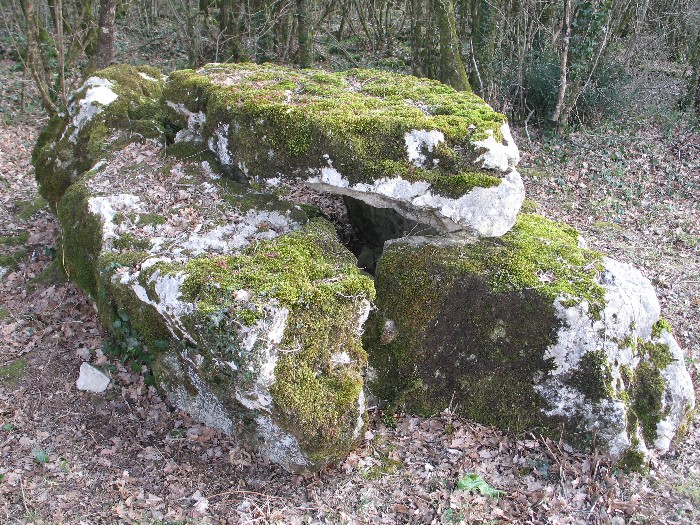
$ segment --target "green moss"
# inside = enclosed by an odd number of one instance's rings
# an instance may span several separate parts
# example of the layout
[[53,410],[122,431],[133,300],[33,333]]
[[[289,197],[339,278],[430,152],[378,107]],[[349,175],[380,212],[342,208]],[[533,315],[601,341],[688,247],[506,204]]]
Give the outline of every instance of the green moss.
[[642,435],[646,443],[652,444],[657,436],[656,426],[667,415],[667,411],[663,407],[663,401],[666,390],[666,384],[661,372],[673,362],[673,356],[668,345],[651,341],[645,342],[640,338],[637,342],[636,351],[641,360],[629,382],[630,386],[629,395],[631,401],[630,408],[631,427],[635,428],[637,424],[641,425]]
[[432,172],[427,172],[428,175],[423,179],[431,183],[433,190],[438,194],[449,197],[457,198],[471,191],[477,187],[483,187],[485,188],[497,186],[502,183],[502,178],[486,172],[472,171],[468,171],[453,175],[443,175]]
[[[235,256],[203,257],[188,262],[183,269],[187,277],[182,285],[183,298],[195,304],[197,315],[194,325],[203,326],[202,318],[210,318],[219,328],[215,331],[198,329],[200,333],[221,333],[222,339],[208,340],[206,354],[236,361],[239,372],[234,374],[230,368],[220,369],[213,364],[207,369],[208,377],[218,384],[224,398],[231,382],[255,381],[255,363],[242,350],[234,351],[229,336],[221,332],[222,318],[235,319],[234,325],[252,326],[266,315],[266,304],[286,308],[289,312],[281,347],[287,350],[281,353],[275,368],[275,381],[270,389],[281,424],[297,436],[302,446],[314,461],[324,462],[343,455],[353,441],[359,415],[357,401],[363,385],[361,373],[367,357],[357,338],[357,311],[360,301],[374,299],[374,288],[370,279],[360,274],[353,257],[338,243],[333,227],[324,220],[313,219],[302,229],[269,241],[259,242]],[[332,355],[344,352],[353,364],[336,368],[332,363]],[[242,306],[236,299],[234,293],[246,289],[251,297]],[[154,265],[153,271],[178,271],[172,267]]]
[[624,452],[618,463],[621,467],[628,471],[637,472],[641,474],[646,474],[648,471],[648,462],[644,453],[638,449],[639,443],[637,439],[633,438],[631,446]]
[[97,258],[100,252],[102,243],[102,223],[99,217],[88,211],[88,201],[90,194],[86,186],[86,179],[80,181],[70,186],[58,204],[57,213],[62,228],[61,233],[66,272],[73,281],[94,298],[97,291]]
[[153,226],[165,224],[168,221],[164,215],[152,213],[147,213],[145,214],[141,214],[130,216],[131,221],[140,226],[154,225]]
[[638,351],[642,356],[647,358],[652,365],[657,369],[662,370],[669,366],[674,359],[669,347],[667,344],[659,343],[655,343],[651,341],[644,343],[639,340],[638,347]]
[[525,198],[525,199],[521,207],[521,213],[533,214],[537,212],[537,202],[530,198]]
[[[511,232],[500,238],[481,239],[470,244],[438,245],[398,242],[387,247],[378,265],[375,285],[378,293],[377,308],[368,321],[364,341],[372,368],[379,374],[369,387],[377,396],[421,414],[434,414],[449,406],[459,414],[515,432],[536,427],[555,434],[564,421],[545,415],[546,405],[533,385],[554,367],[553,361],[545,358],[547,348],[556,342],[556,335],[561,323],[554,309],[555,298],[566,298],[572,306],[587,300],[591,314],[596,317],[604,306],[604,291],[597,282],[597,272],[602,264],[601,255],[578,247],[578,233],[574,230],[533,215],[521,215]],[[569,380],[597,401],[612,393],[612,373],[601,352],[591,352]],[[570,421],[566,429],[583,441],[592,437]]]
[[[125,251],[101,253],[96,263],[97,272],[97,290],[96,299],[101,322],[110,331],[110,339],[107,349],[111,354],[130,364],[134,371],[139,371],[142,365],[150,366],[157,355],[169,347],[172,336],[167,328],[163,319],[154,306],[145,302],[136,296],[132,288],[113,283],[114,271],[121,267],[135,268],[150,256],[147,252],[133,249]],[[149,294],[152,300],[158,300],[151,285]],[[147,287],[147,275],[139,282]]]
[[347,452],[348,446],[355,438],[352,433],[360,416],[357,401],[363,386],[362,378],[358,370],[340,373],[327,370],[322,374],[314,364],[315,357],[306,350],[302,355],[284,356],[275,367],[275,381],[270,390],[276,406],[280,411],[286,427],[292,429],[300,439],[302,447],[317,461],[341,458]]
[[671,334],[672,330],[670,323],[666,319],[661,318],[652,326],[652,338],[659,338],[664,330]]
[[648,362],[641,362],[635,372],[635,380],[632,389],[631,396],[633,400],[631,406],[634,415],[641,425],[643,438],[648,443],[653,443],[657,435],[656,426],[663,417],[663,396],[666,388],[665,382],[658,369]]
[[11,362],[7,365],[0,367],[0,381],[4,382],[11,386],[14,385],[23,374],[27,364],[27,361],[25,357],[21,357]]
[[[315,293],[319,284],[330,292],[350,296],[370,293],[372,286],[368,278],[361,275],[351,260],[346,258],[346,264],[339,268],[332,258],[330,254],[323,252],[327,241],[336,237],[332,228],[317,221],[312,221],[303,232],[296,232],[268,241],[258,243],[248,248],[240,255],[198,258],[186,263],[185,268],[188,277],[183,286],[184,297],[196,303],[200,311],[211,312],[235,305],[235,300],[230,293],[243,289],[253,290],[266,299],[274,297],[284,304],[294,305]],[[334,279],[328,282],[321,282],[325,279]]]
[[47,206],[47,202],[43,197],[39,197],[30,202],[26,202],[21,204],[21,209],[17,217],[22,220],[27,221],[31,219],[36,213]]
[[[479,153],[469,144],[492,133],[500,140],[500,127],[506,118],[492,110],[479,98],[471,94],[460,92],[434,81],[370,70],[354,70],[338,73],[294,70],[272,65],[257,66],[250,64],[224,65],[209,65],[198,72],[184,71],[174,73],[165,86],[164,101],[185,104],[189,111],[206,113],[203,135],[217,139],[222,126],[228,126],[228,148],[232,157],[245,164],[259,177],[273,177],[299,169],[318,168],[326,165],[325,155],[329,156],[334,166],[354,182],[366,181],[391,173],[408,175],[410,180],[430,180],[436,182],[436,190],[452,196],[479,186],[489,186],[500,183],[500,178],[475,171],[471,163]],[[428,155],[436,164],[429,170],[417,170],[407,159],[404,138],[405,133],[414,129],[442,130],[447,140]],[[168,110],[169,119],[175,127],[186,127],[184,119],[173,110]],[[238,82],[216,85],[221,78],[236,78]]]
[[594,403],[613,396],[615,391],[613,385],[612,368],[608,362],[606,351],[601,349],[587,352],[580,360],[577,367],[572,373],[571,377],[566,383],[570,385],[586,396],[588,400]]
[[51,285],[62,283],[66,281],[66,274],[61,262],[61,258],[57,257],[38,274],[29,280],[27,284],[27,288],[29,291],[33,291],[42,286],[47,287]]
[[364,341],[370,364],[379,374],[369,385],[375,395],[420,414],[433,415],[449,407],[462,415],[515,432],[535,427],[559,426],[541,413],[542,400],[533,387],[533,378],[552,369],[553,364],[544,358],[545,349],[555,341],[558,324],[552,304],[533,291],[494,292],[483,277],[460,271],[448,262],[456,255],[453,250],[426,245],[419,247],[397,244],[386,250],[379,264],[376,283],[378,295],[377,311],[372,314],[367,324]]
[[506,292],[532,289],[552,301],[560,297],[570,306],[586,301],[590,315],[597,320],[604,306],[604,289],[597,283],[597,277],[602,268],[602,257],[599,253],[578,247],[578,232],[568,226],[554,222],[537,215],[520,214],[512,230],[500,238],[482,240],[475,244],[450,250],[455,255],[450,264],[458,270],[485,276],[494,292]]
[[147,239],[139,238],[129,232],[125,232],[120,235],[113,243],[114,248],[121,250],[139,251],[148,250],[151,245],[150,241]]
[[[67,113],[51,119],[40,135],[32,154],[32,158],[41,195],[48,201],[52,210],[56,211],[58,202],[70,184],[90,169],[110,152],[118,149],[128,142],[163,137],[161,108],[158,103],[162,85],[159,75],[150,67],[112,66],[94,74],[99,77],[109,79],[114,84],[111,88],[117,96],[116,100],[103,108],[100,114],[85,124],[77,134]],[[73,96],[76,101],[85,96],[85,91],[79,91]],[[154,77],[156,81],[145,79],[141,72]]]
[[0,255],[0,267],[13,269],[15,270],[19,267],[19,263],[26,255],[26,250],[19,250],[9,255]]

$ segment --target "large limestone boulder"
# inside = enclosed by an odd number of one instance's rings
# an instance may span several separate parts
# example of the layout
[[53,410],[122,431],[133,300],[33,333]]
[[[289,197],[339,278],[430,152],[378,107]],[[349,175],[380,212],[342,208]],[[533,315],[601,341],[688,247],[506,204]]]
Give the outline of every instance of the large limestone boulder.
[[[71,184],[56,198],[66,268],[72,278],[95,300],[103,324],[115,335],[115,343],[125,357],[150,364],[157,384],[174,404],[205,423],[233,433],[241,424],[273,461],[294,472],[312,472],[346,455],[364,434],[365,408],[362,372],[367,359],[360,343],[361,329],[374,297],[373,282],[357,270],[355,257],[339,243],[333,226],[308,206],[304,208],[257,191],[216,174],[216,164],[168,157],[156,142],[135,138],[120,148],[113,144],[91,168],[70,176]],[[101,119],[106,119],[119,96],[101,98],[90,118],[76,134],[75,148],[102,133]],[[98,73],[83,90],[108,84]],[[74,116],[68,116],[59,142],[72,131]],[[54,161],[55,175],[63,181],[64,167]],[[41,151],[55,152],[59,147],[39,144]],[[121,85],[112,79],[111,93],[120,93]],[[39,179],[42,186],[50,180],[48,168]]]
[[297,181],[328,192],[350,196],[379,208],[393,208],[406,218],[446,231],[466,230],[477,235],[498,236],[511,229],[524,198],[523,184],[515,166],[520,156],[503,115],[493,111],[483,100],[470,93],[459,92],[435,81],[371,70],[354,70],[336,73],[308,70],[300,71],[273,65],[235,64],[210,64],[197,71],[174,72],[165,84],[163,97],[171,127],[179,130],[175,140],[208,147],[225,167],[252,181],[275,187]]
[[683,428],[694,405],[694,393],[681,351],[660,314],[660,308],[651,284],[636,269],[581,247],[576,231],[535,215],[521,215],[512,231],[500,238],[468,241],[417,237],[388,241],[376,272],[377,311],[372,314],[364,338],[372,370],[371,391],[379,397],[422,414],[434,414],[448,407],[473,419],[511,431],[543,431],[584,447],[593,444],[636,465],[646,458],[650,448],[663,453]]

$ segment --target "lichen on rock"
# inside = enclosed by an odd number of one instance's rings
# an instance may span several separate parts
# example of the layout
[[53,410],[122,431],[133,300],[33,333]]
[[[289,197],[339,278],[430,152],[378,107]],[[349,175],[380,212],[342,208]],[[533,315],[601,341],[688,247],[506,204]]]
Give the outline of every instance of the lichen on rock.
[[682,352],[659,317],[659,305],[650,283],[637,270],[579,246],[578,232],[538,216],[522,215],[511,232],[500,238],[475,240],[415,238],[390,241],[376,269],[377,310],[370,318],[364,340],[375,379],[369,385],[374,395],[426,415],[448,408],[481,422],[517,432],[539,429],[582,446],[595,445],[621,458],[631,449],[647,456],[650,448],[664,453],[681,429],[694,400],[692,385],[684,366]]
[[159,101],[163,80],[159,71],[147,66],[115,65],[97,72],[87,80],[70,98],[65,111],[52,119],[42,131],[32,154],[32,158],[41,195],[47,200],[53,210],[69,185],[90,169],[108,153],[123,146],[130,141],[162,137],[163,131],[159,111]]
[[274,65],[235,64],[210,64],[197,71],[174,72],[165,84],[164,98],[172,128],[179,129],[176,139],[186,137],[206,144],[224,166],[254,181],[274,186],[299,180],[318,189],[363,200],[376,207],[393,208],[410,219],[425,223],[444,231],[468,230],[483,236],[499,236],[511,228],[524,197],[523,183],[514,168],[520,158],[504,117],[471,93],[459,92],[435,81],[370,70],[353,70],[336,73],[294,70]]

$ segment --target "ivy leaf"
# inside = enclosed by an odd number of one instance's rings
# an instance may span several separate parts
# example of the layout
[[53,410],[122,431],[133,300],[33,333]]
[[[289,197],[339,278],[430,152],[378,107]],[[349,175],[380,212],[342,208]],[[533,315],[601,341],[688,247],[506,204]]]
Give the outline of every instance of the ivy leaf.
[[462,479],[457,482],[457,488],[463,490],[472,492],[477,491],[482,495],[490,497],[495,497],[497,498],[506,493],[505,492],[494,488],[476,474],[471,473],[467,473]]

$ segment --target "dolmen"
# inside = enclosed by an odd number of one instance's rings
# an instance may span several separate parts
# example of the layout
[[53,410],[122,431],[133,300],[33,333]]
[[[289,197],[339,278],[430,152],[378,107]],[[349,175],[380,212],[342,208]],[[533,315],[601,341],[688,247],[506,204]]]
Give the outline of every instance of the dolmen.
[[[58,216],[64,269],[95,303],[102,322],[123,358],[148,366],[155,383],[173,405],[210,426],[245,437],[273,462],[294,473],[312,473],[344,458],[364,438],[369,401],[427,416],[447,410],[514,433],[533,432],[560,437],[578,448],[598,447],[633,467],[643,466],[653,453],[664,453],[684,432],[694,407],[694,392],[682,352],[664,320],[652,285],[638,270],[588,249],[576,230],[537,215],[519,213],[525,194],[516,166],[520,157],[505,118],[472,93],[459,92],[436,81],[372,70],[355,70],[333,73],[254,64],[210,64],[198,70],[177,71],[166,77],[152,67],[112,66],[87,79],[60,116],[49,121],[32,154],[40,190]],[[324,192],[343,197],[350,220],[369,246],[372,275],[358,267],[357,255],[341,242],[334,225],[318,207],[293,197],[301,192]]]

